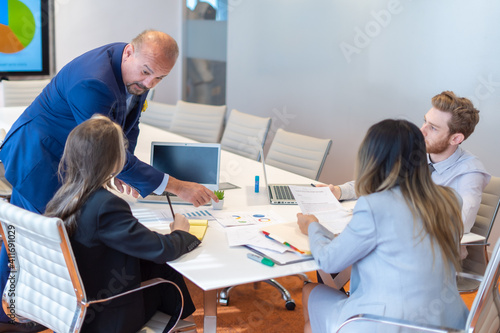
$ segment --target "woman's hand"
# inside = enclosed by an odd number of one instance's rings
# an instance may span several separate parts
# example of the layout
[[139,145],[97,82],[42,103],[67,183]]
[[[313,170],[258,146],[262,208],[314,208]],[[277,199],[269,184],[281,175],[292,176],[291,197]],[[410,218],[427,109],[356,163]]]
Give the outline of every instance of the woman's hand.
[[177,213],[176,212],[174,220],[170,225],[170,227],[171,231],[180,230],[184,231],[189,232],[190,225],[187,218],[184,215]]
[[298,213],[297,216],[298,220],[297,223],[299,227],[299,228],[303,234],[308,235],[308,229],[309,225],[313,222],[318,222],[318,219],[313,215],[305,215],[301,213]]
[[337,200],[341,200],[340,199],[342,193],[340,187],[335,185],[329,184],[330,185],[322,184],[317,184],[314,186],[319,187],[329,187],[329,188],[334,195],[337,199]]

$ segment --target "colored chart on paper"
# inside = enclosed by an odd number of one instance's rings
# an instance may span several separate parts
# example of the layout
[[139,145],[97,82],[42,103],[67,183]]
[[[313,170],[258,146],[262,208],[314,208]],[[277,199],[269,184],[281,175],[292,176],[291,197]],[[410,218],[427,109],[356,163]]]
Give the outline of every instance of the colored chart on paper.
[[18,0],[0,0],[0,53],[16,53],[23,50],[30,44],[34,37],[36,28],[35,19],[30,9],[22,2]]
[[227,227],[231,227],[243,225],[254,225],[267,224],[275,222],[281,222],[282,220],[280,217],[272,212],[260,213],[238,212],[214,211],[210,213],[222,226]]
[[211,219],[212,217],[208,210],[194,210],[196,211],[192,211],[183,213],[182,214],[189,219],[193,218],[194,219]]

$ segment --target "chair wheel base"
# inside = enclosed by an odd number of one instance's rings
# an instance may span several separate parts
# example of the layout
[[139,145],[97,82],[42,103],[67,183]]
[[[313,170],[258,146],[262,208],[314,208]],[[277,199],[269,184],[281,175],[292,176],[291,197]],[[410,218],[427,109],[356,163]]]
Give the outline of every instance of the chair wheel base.
[[291,301],[287,301],[285,304],[286,309],[290,311],[293,311],[295,309],[296,305],[294,301],[293,300]]

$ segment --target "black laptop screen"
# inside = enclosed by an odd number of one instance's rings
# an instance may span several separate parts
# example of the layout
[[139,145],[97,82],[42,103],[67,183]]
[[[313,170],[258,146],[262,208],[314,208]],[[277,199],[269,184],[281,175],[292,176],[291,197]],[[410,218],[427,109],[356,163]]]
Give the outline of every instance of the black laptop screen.
[[178,179],[185,181],[190,181],[202,184],[218,184],[219,165],[220,157],[220,145],[207,146],[187,144],[153,144],[152,151],[152,163],[153,167]]

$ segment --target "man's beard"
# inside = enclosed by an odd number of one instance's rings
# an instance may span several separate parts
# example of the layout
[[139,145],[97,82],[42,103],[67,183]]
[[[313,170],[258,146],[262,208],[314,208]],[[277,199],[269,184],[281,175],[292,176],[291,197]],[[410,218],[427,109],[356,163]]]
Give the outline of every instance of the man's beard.
[[448,148],[449,144],[449,140],[450,136],[448,136],[442,140],[431,145],[426,142],[426,149],[427,153],[432,154],[439,154],[443,152]]
[[[134,95],[141,95],[147,91],[148,89],[148,88],[137,82],[136,82],[126,85],[128,93]],[[140,87],[141,91],[134,90],[134,85],[136,89]]]

